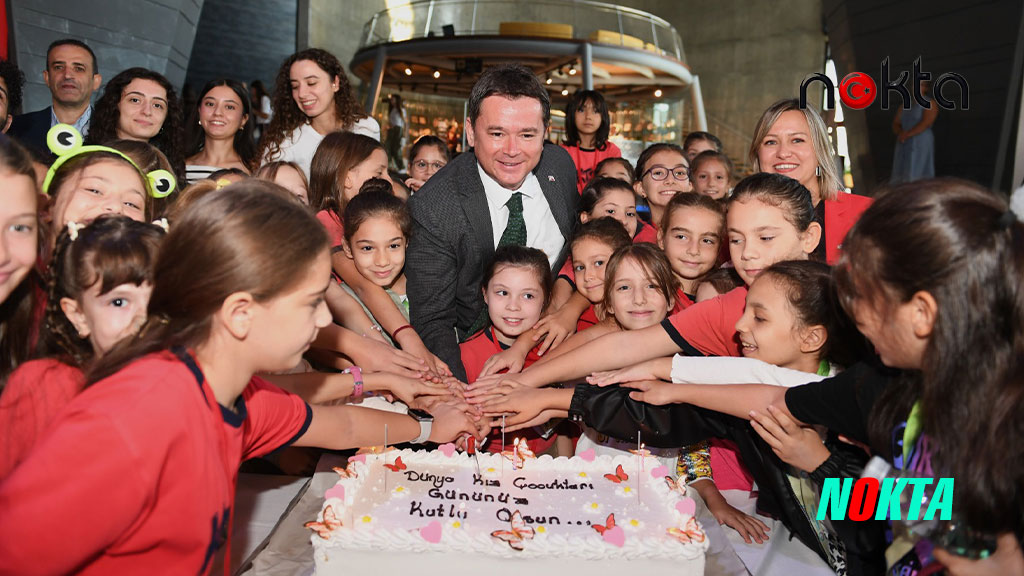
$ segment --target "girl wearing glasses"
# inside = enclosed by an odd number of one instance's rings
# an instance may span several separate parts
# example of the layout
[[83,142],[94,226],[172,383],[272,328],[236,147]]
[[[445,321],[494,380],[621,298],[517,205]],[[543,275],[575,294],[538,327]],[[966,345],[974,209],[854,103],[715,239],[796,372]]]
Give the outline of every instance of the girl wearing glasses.
[[675,144],[665,143],[656,143],[647,148],[639,157],[636,168],[635,192],[646,200],[650,208],[651,224],[657,229],[662,222],[667,204],[679,192],[691,192],[692,188],[689,178],[689,164],[681,147]]
[[429,178],[446,165],[450,159],[447,145],[443,139],[433,135],[424,135],[417,139],[410,150],[409,159],[409,168],[408,173],[409,177],[405,181],[406,186],[413,192],[418,191]]

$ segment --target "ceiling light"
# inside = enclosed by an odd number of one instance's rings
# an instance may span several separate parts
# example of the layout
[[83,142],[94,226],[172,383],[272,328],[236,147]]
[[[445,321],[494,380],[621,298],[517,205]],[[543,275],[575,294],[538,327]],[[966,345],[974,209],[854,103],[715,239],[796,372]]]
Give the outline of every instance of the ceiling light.
[[577,71],[575,68],[575,66],[571,66],[569,70],[569,75],[574,75],[578,72]]
[[661,97],[663,93],[661,89],[659,88],[654,91],[654,96],[658,98],[660,98]]
[[564,96],[568,96],[569,92],[567,88],[563,88],[562,92],[561,90],[561,95]]
[[433,73],[433,77],[436,79],[440,78],[441,74],[441,72],[440,71],[435,69]]
[[404,72],[407,76],[411,76],[412,75],[412,71],[410,67],[406,67],[404,70]]

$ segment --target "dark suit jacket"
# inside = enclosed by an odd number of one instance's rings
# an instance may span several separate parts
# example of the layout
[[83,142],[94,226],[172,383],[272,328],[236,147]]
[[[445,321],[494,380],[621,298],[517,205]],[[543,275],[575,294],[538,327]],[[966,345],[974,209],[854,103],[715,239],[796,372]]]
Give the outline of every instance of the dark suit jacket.
[[[460,155],[434,175],[408,202],[414,225],[406,259],[407,292],[409,296],[411,323],[428,348],[449,366],[458,378],[466,380],[458,344],[470,335],[466,333],[484,307],[481,286],[483,274],[494,253],[493,231],[486,197],[474,152],[470,151]],[[559,270],[566,257],[576,217],[579,198],[575,183],[576,175],[575,167],[567,152],[557,145],[545,144],[539,163],[534,172],[566,243],[554,269]]]
[[31,151],[36,158],[41,161],[51,161],[54,157],[47,145],[46,136],[51,126],[52,108],[48,107],[39,111],[22,114],[15,117],[7,134]]

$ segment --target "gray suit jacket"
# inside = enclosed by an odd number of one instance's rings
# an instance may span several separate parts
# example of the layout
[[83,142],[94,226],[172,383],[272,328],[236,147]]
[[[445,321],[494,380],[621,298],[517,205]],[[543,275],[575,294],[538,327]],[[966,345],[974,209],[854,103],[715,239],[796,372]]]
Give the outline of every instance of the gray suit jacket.
[[[412,325],[430,350],[449,365],[455,375],[465,381],[458,343],[468,337],[467,331],[484,307],[481,286],[483,274],[494,253],[493,231],[488,206],[475,155],[471,150],[460,155],[434,175],[408,202],[414,225],[407,253],[405,269]],[[576,171],[570,156],[559,146],[547,143],[534,171],[566,243],[557,260],[556,272],[565,261],[576,218],[579,198],[575,183]]]

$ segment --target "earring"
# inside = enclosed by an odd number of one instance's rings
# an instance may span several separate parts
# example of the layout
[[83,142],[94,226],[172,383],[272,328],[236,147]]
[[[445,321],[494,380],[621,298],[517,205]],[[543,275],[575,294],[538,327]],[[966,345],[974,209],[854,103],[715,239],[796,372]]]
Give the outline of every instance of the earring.
[[816,166],[815,176],[819,177],[821,176],[821,169],[820,165],[818,166]]

